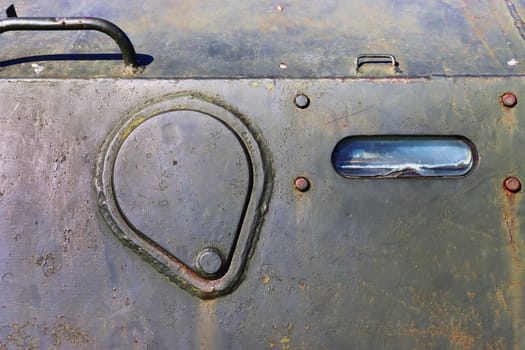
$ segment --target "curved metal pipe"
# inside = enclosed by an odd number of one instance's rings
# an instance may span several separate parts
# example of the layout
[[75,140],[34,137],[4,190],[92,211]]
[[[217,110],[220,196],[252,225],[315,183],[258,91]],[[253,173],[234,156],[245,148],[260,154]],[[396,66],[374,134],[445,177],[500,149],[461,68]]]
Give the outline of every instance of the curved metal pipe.
[[95,30],[106,34],[112,38],[118,45],[122,54],[125,65],[130,65],[134,67],[138,67],[138,62],[135,50],[130,40],[123,30],[111,22],[100,18],[88,17],[48,17],[50,18],[42,17],[10,17],[0,20],[0,34],[9,31],[41,31],[64,30]]

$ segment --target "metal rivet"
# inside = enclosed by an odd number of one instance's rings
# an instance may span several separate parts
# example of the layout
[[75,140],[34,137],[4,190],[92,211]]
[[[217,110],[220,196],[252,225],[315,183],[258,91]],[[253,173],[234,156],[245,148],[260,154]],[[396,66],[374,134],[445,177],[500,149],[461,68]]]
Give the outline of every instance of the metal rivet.
[[283,62],[282,61],[279,65],[279,68],[282,70],[286,70],[287,68],[287,64]]
[[309,180],[303,177],[299,177],[295,179],[294,185],[297,190],[301,192],[305,192],[309,190],[310,186]]
[[515,193],[520,191],[521,189],[521,183],[519,179],[515,177],[509,177],[505,179],[504,184],[505,189],[510,192]]
[[216,275],[221,269],[223,264],[223,260],[221,255],[217,249],[212,247],[210,247],[202,250],[198,255],[196,261],[196,268],[206,276],[209,277]]
[[308,96],[304,94],[301,93],[296,95],[294,101],[295,105],[299,108],[304,109],[308,107],[310,103],[310,100]]
[[514,94],[510,92],[505,92],[501,97],[501,101],[504,106],[510,108],[514,107],[517,103],[517,98]]

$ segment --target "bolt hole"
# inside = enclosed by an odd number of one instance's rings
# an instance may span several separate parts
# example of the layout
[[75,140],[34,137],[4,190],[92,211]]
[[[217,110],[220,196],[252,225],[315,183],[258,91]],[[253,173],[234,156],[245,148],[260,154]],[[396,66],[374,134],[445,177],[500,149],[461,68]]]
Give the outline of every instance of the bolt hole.
[[294,99],[294,102],[297,107],[301,109],[306,109],[310,104],[310,100],[308,96],[302,93],[300,93],[296,95]]

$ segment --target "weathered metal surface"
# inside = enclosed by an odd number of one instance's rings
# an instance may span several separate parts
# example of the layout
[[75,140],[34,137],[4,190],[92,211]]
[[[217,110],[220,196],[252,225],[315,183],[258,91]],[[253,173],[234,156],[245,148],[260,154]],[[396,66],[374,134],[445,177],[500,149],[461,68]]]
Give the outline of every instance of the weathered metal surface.
[[[525,349],[524,265],[525,245],[521,225],[524,214],[522,183],[525,164],[523,121],[524,116],[525,0],[339,1],[136,1],[36,1],[15,3],[20,17],[90,16],[108,19],[124,30],[137,48],[140,71],[125,70],[112,39],[95,32],[10,32],[0,35],[0,288],[0,349]],[[399,178],[383,179],[343,178],[334,170],[331,157],[337,144],[347,136],[406,135],[459,137],[472,142],[477,157],[472,170],[457,178]],[[0,1],[1,10],[12,3]]]
[[[64,16],[87,16],[104,18],[117,24],[128,34],[139,54],[139,63],[151,62],[139,77],[339,77],[374,74],[418,76],[436,74],[456,75],[523,74],[525,55],[524,34],[525,0],[411,0],[343,1],[329,0],[314,2],[292,0],[282,1],[168,1],[164,0],[113,2],[99,0],[87,1],[60,0],[56,1],[34,0],[16,3],[19,16],[59,17]],[[55,33],[14,33],[0,35],[0,75],[4,77],[74,77],[127,76],[121,69],[120,57],[112,41],[103,34],[89,32]],[[393,54],[398,59],[400,72],[365,64],[357,73],[355,63],[357,55],[385,53]],[[0,1],[0,9],[7,9],[11,1]]]
[[[325,349],[348,348],[393,349],[521,349],[525,347],[525,313],[523,305],[524,256],[525,244],[520,226],[524,213],[522,190],[512,194],[503,184],[508,177],[522,178],[525,165],[522,92],[524,78],[440,78],[425,79],[205,80],[26,80],[6,79],[0,81],[0,125],[0,239],[0,349],[52,348],[223,349]],[[185,92],[196,93],[247,118],[257,129],[258,140],[265,140],[271,160],[271,199],[237,289],[214,300],[200,300],[163,277],[163,273],[121,243],[102,216],[95,188],[95,161],[113,132],[152,102]],[[352,135],[460,135],[472,141],[480,155],[477,167],[462,178],[345,179],[332,168],[331,155],[339,140]],[[504,106],[500,98],[506,91],[516,94],[518,102],[512,109]],[[224,214],[225,224],[215,223],[218,232],[230,229],[237,210]],[[294,99],[299,92],[309,97],[309,108],[297,108]],[[305,193],[295,190],[298,177],[307,178],[311,187]],[[148,189],[148,178],[163,175],[152,169],[137,185]],[[215,174],[216,166],[204,163],[199,177]],[[169,153],[157,136],[149,147]],[[203,148],[213,143],[213,131],[208,139],[198,136]],[[183,193],[189,193],[200,184],[184,183]],[[138,162],[131,157],[124,162]]]

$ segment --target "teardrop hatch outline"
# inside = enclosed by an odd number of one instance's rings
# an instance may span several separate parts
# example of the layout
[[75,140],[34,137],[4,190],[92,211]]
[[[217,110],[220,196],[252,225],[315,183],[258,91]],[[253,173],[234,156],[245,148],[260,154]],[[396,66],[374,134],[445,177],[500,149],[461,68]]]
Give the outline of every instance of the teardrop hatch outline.
[[[261,132],[248,117],[219,99],[209,97],[197,92],[186,92],[188,91],[164,96],[148,104],[117,125],[106,138],[97,159],[95,171],[95,188],[101,213],[116,237],[159,272],[181,288],[200,298],[209,299],[230,293],[239,284],[247,262],[253,250],[269,204],[273,182],[270,152]],[[244,212],[244,217],[239,225],[236,237],[230,251],[228,268],[223,275],[215,279],[206,279],[160,246],[144,234],[133,230],[118,208],[113,187],[113,173],[116,159],[121,146],[126,139],[136,127],[149,119],[164,113],[187,110],[203,113],[217,119],[234,133],[245,150],[251,171],[251,186]]]

